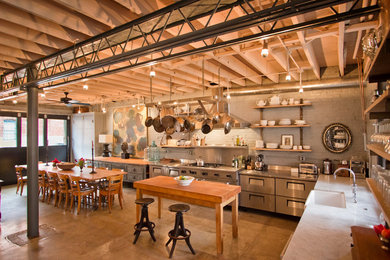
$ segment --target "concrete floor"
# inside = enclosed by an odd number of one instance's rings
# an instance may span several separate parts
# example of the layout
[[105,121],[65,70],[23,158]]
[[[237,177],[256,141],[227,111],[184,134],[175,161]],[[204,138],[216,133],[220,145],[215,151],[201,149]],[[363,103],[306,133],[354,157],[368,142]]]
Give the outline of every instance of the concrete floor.
[[[26,188],[23,196],[15,195],[16,186],[4,186],[2,192],[1,205],[2,219],[1,223],[0,259],[148,259],[168,259],[168,248],[164,246],[168,239],[167,232],[173,228],[175,215],[166,209],[173,201],[163,200],[163,210],[161,219],[157,219],[157,202],[153,203],[149,210],[150,220],[156,223],[155,234],[157,241],[153,242],[148,233],[143,231],[136,245],[132,245],[133,237],[133,226],[136,222],[135,217],[135,190],[130,188],[124,188],[124,209],[121,210],[116,199],[111,215],[107,209],[95,210],[88,208],[82,208],[79,215],[53,206],[53,203],[49,204],[40,202],[40,224],[47,224],[57,231],[45,238],[30,240],[27,245],[17,246],[4,238],[9,235],[27,229],[26,217]],[[197,255],[192,255],[183,240],[177,243],[173,259],[280,259],[280,255],[288,239],[295,229],[298,222],[298,218],[251,210],[239,210],[239,239],[232,239],[231,224],[231,210],[225,209],[224,215],[224,255],[216,257],[215,234],[215,210],[191,205],[190,211],[185,213],[184,220],[186,227],[192,232],[191,243]]]

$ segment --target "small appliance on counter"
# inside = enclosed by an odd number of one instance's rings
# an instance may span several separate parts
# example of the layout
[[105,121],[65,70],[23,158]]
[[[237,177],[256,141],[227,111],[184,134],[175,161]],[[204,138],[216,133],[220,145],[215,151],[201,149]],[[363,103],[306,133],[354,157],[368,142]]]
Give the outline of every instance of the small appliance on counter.
[[316,165],[312,163],[300,163],[299,166],[299,173],[302,174],[316,175],[318,174],[318,170]]
[[323,162],[323,174],[327,174],[328,175],[333,174],[332,165],[332,161],[329,159],[325,159]]
[[260,171],[266,170],[267,166],[266,165],[263,161],[264,156],[262,154],[258,154],[255,163],[255,170]]
[[365,161],[359,159],[355,157],[352,157],[351,161],[350,159],[350,168],[355,174],[356,178],[359,178],[364,179],[365,177],[366,170],[365,163],[366,165]]

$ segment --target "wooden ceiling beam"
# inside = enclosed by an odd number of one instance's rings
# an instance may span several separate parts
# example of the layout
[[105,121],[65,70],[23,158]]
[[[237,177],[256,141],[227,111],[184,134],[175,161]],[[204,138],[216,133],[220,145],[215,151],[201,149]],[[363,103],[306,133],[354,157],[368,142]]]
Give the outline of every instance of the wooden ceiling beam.
[[129,10],[134,13],[138,15],[146,14],[145,13],[144,11],[143,13],[138,4],[135,0],[115,0],[115,2],[116,2]]
[[59,38],[54,37],[33,29],[29,28],[16,24],[7,21],[1,20],[0,23],[0,32],[22,39],[35,42],[35,43],[50,47],[56,49],[63,49],[68,47],[72,44]]
[[34,42],[14,37],[14,36],[6,34],[0,32],[0,39],[2,39],[1,43],[9,47],[16,48],[21,50],[26,51],[40,55],[45,56],[49,55],[56,51],[56,49],[45,46],[39,45]]
[[14,63],[15,64],[23,64],[23,61],[15,57],[2,54],[0,54],[0,60]]
[[94,36],[110,29],[112,29],[87,17],[70,12],[66,8],[62,8],[59,6],[49,1],[31,0],[13,1],[15,0],[1,0],[3,2],[20,9],[26,12],[47,20],[60,24],[62,26],[84,34],[90,36]]
[[8,21],[25,27],[30,28],[55,37],[72,43],[85,40],[89,37],[84,34],[80,33],[76,31],[68,30],[55,22],[51,22],[43,18],[32,15],[21,10],[5,4],[0,2],[0,10],[2,10],[0,13],[0,19]]
[[101,23],[113,28],[128,22],[135,19],[140,17],[119,4],[112,1],[83,0],[56,0],[54,1],[60,4],[66,6],[71,9]]
[[12,54],[12,56],[19,59],[23,59],[29,61],[35,60],[43,57],[44,56],[32,53],[31,53],[15,48],[7,46],[0,44],[0,54],[2,54],[7,55]]
[[[297,34],[299,40],[302,46],[305,53],[307,59],[312,67],[312,69],[317,79],[320,79],[321,77],[320,73],[320,69],[318,61],[315,55],[314,49],[312,43],[313,42],[306,42],[305,36],[303,31],[298,31]],[[301,23],[305,21],[304,16],[305,15],[297,15],[299,16],[295,16],[291,17],[293,24],[296,24]]]

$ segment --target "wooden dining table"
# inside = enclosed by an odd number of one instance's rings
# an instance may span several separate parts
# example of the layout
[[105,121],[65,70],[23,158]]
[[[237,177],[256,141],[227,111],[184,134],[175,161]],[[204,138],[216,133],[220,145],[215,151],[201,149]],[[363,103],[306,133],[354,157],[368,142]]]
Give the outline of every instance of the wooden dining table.
[[[84,167],[81,172],[80,167],[76,166],[74,167],[70,170],[63,170],[58,167],[53,167],[50,163],[49,166],[48,166],[43,163],[39,164],[39,170],[43,170],[47,172],[50,172],[60,174],[65,174],[69,176],[78,176],[85,180],[92,181],[98,180],[112,176],[121,174],[125,175],[128,172],[102,169],[98,169],[96,168],[94,169],[96,173],[90,173],[92,172],[92,168],[90,168]],[[17,166],[22,167],[27,169],[27,165],[19,165]]]
[[[136,198],[138,199],[142,198],[144,194],[154,196],[158,198],[158,217],[161,218],[161,198],[164,198],[184,202],[192,204],[216,209],[216,240],[217,254],[223,254],[223,238],[222,234],[223,228],[223,208],[231,202],[232,209],[232,233],[234,238],[238,238],[238,195],[241,190],[240,186],[214,182],[194,180],[189,186],[181,186],[175,181],[173,177],[163,176],[159,176],[134,182],[133,187],[136,188]],[[140,213],[140,205],[136,205],[136,219],[139,219]]]

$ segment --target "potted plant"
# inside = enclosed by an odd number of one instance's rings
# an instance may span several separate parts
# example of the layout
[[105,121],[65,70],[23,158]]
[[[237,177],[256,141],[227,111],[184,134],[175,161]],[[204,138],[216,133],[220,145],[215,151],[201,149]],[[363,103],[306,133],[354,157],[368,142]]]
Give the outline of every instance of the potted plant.
[[52,162],[52,166],[55,167],[57,167],[57,164],[61,162],[62,161],[59,161],[56,157]]
[[85,159],[84,158],[80,158],[77,162],[77,160],[75,160],[77,164],[80,168],[80,172],[82,172],[82,170],[85,165]]

